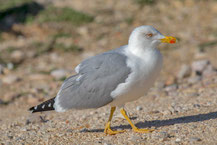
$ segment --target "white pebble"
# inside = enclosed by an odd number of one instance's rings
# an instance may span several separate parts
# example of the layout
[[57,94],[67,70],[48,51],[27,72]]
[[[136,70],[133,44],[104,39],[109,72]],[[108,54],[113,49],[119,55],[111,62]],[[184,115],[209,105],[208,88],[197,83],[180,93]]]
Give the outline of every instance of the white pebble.
[[56,69],[58,70],[53,70],[51,73],[51,74],[56,80],[60,80],[66,77],[67,75],[67,71],[63,69]]

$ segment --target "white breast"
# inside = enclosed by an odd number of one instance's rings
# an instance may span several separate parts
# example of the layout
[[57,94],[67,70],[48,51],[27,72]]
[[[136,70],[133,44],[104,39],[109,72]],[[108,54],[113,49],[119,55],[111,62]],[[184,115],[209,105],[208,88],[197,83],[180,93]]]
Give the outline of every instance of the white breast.
[[111,96],[115,99],[109,104],[112,106],[121,106],[125,104],[127,102],[133,101],[144,95],[153,84],[157,77],[162,67],[162,57],[160,53],[157,49],[152,49],[144,52],[139,55],[135,55],[130,52],[126,51],[125,53],[128,57],[127,64],[127,66],[131,68],[132,72],[131,73],[126,80],[125,83],[119,84],[117,88],[113,91],[111,92]]

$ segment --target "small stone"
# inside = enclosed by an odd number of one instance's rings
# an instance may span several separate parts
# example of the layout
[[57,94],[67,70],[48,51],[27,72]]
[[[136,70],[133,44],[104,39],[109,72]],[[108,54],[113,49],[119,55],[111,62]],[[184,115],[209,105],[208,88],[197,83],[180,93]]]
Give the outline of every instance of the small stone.
[[27,119],[25,124],[28,125],[32,122],[28,119]]
[[180,106],[175,106],[174,108],[175,112],[184,112],[184,108]]
[[13,136],[9,135],[8,137],[9,139],[13,139]]
[[203,77],[208,77],[213,76],[217,74],[217,72],[210,63],[203,72],[202,76],[203,74]]
[[91,111],[90,114],[91,115],[97,114],[97,112],[95,111]]
[[9,75],[7,76],[2,79],[3,83],[7,84],[11,84],[16,82],[20,80],[20,78],[14,75]]
[[8,63],[7,66],[8,69],[10,70],[14,69],[14,64],[12,63]]
[[199,138],[197,137],[193,137],[188,140],[192,142],[199,141],[203,141]]
[[166,87],[165,86],[165,91],[169,92],[172,91],[176,90],[178,88],[177,84],[172,84],[174,85],[170,85]]
[[201,80],[201,76],[195,76],[193,77],[192,77],[188,79],[188,83],[193,84],[194,84],[200,81]]
[[83,26],[84,27],[80,27],[78,30],[78,31],[81,35],[86,36],[88,35],[88,30],[89,32],[88,28]]
[[53,71],[52,70],[51,74],[56,80],[60,80],[65,78],[67,75],[67,71],[63,69],[58,69]]
[[16,63],[17,64],[21,63],[24,59],[25,57],[23,52],[19,50],[14,50],[16,51],[13,51],[11,55],[11,59],[12,63]]
[[29,130],[26,128],[21,128],[20,131],[21,131],[25,132]]
[[202,73],[202,72],[210,62],[208,61],[210,60],[197,60],[199,61],[194,61],[192,64],[192,69],[195,73],[196,72]]
[[108,143],[104,143],[104,145],[113,145],[109,143]]
[[176,138],[175,142],[177,143],[181,142],[181,139],[180,138]]
[[177,79],[178,78],[180,79],[188,77],[191,75],[191,67],[185,64],[183,65],[182,66],[180,70],[177,75]]
[[140,106],[137,106],[136,109],[138,111],[140,111],[144,109]]

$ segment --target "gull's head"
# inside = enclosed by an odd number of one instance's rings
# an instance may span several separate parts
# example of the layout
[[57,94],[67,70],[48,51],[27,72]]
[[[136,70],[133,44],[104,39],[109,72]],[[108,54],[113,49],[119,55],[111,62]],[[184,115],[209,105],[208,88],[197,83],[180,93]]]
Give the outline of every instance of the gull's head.
[[142,26],[135,28],[131,34],[129,40],[129,45],[133,47],[146,48],[155,48],[161,43],[176,43],[176,38],[175,38],[171,36],[165,36],[163,35],[157,30],[153,27],[151,26]]

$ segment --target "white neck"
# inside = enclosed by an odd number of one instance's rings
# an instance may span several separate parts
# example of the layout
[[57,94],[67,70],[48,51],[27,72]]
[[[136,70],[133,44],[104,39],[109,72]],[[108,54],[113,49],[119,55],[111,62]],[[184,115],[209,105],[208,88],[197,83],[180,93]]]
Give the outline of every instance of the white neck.
[[127,52],[128,52],[134,55],[139,57],[143,57],[150,52],[152,52],[156,50],[155,48],[149,47],[145,47],[145,45],[140,43],[139,44],[137,43],[133,43],[133,45],[129,44],[128,43]]

